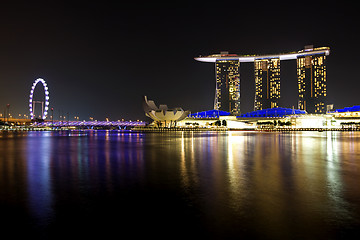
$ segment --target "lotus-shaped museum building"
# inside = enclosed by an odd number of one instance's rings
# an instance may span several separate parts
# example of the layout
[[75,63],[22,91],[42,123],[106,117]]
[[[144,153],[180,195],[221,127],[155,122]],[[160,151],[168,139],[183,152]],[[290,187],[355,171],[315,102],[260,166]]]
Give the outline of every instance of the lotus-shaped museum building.
[[179,107],[171,109],[168,109],[167,105],[162,104],[157,107],[154,102],[153,100],[149,100],[148,101],[147,96],[144,96],[143,102],[143,106],[145,113],[145,115],[157,122],[164,123],[166,127],[167,126],[171,126],[173,123],[176,124],[176,122],[180,121],[186,118],[190,113],[190,111],[185,111],[181,108]]

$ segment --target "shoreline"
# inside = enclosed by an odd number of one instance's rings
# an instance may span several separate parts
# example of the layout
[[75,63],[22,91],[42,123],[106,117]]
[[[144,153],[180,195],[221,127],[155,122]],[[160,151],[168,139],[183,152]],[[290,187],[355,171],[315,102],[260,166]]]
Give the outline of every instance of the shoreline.
[[73,128],[39,128],[33,127],[35,128],[18,128],[4,129],[0,129],[0,133],[3,132],[16,132],[39,131],[99,131],[97,130],[103,131],[103,130],[131,132],[209,132],[207,131],[214,132],[241,131],[262,132],[288,132],[311,131],[320,132],[327,131],[334,131],[339,132],[337,131],[348,132],[355,132],[360,131],[360,128],[278,128],[248,129],[226,128],[179,128],[181,127],[173,128],[142,128],[120,129],[105,129],[107,128],[101,129],[95,129]]

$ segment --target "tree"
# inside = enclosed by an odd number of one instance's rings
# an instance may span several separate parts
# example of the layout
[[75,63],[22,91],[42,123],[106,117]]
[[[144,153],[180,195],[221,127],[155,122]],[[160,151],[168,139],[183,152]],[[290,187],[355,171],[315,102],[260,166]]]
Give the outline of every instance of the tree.
[[292,125],[290,121],[286,121],[288,122],[285,122],[286,127],[287,126],[291,126]]

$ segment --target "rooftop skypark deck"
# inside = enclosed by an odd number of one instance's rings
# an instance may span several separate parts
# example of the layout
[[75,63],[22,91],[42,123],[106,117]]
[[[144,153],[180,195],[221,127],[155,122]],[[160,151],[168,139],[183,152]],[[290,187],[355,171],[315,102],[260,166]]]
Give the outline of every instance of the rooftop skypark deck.
[[296,52],[284,53],[268,55],[246,55],[230,54],[226,52],[205,56],[200,56],[195,58],[195,60],[203,62],[215,62],[218,60],[238,60],[241,62],[253,62],[258,59],[265,59],[278,58],[281,60],[292,60],[302,56],[311,55],[323,54],[328,55],[330,54],[330,48],[328,47],[321,47],[319,48],[307,48],[303,50]]

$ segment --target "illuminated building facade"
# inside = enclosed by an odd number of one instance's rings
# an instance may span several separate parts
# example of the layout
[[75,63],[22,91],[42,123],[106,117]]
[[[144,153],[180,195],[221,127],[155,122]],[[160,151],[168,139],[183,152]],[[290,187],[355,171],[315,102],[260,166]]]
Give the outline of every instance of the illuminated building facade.
[[[298,81],[299,99],[298,106],[300,110],[305,110],[309,113],[326,113],[326,54],[317,54],[315,55],[308,55],[298,56],[297,61],[297,71]],[[313,50],[311,48],[306,48],[304,52]]]
[[239,61],[234,60],[230,60],[222,59],[224,60],[219,60],[215,62],[216,68],[216,89],[215,94],[214,109],[217,110],[225,111],[229,112],[233,115],[240,115],[240,80],[239,69],[240,65]]
[[271,108],[279,107],[280,91],[280,58],[272,58],[270,59],[256,59],[254,62],[255,87],[255,94],[254,111]]
[[304,50],[294,52],[272,55],[244,55],[230,54],[224,52],[207,56],[200,56],[195,59],[196,61],[215,63],[216,67],[216,88],[214,109],[231,112],[232,115],[240,115],[240,63],[247,62],[254,62],[255,88],[255,93],[254,110],[258,110],[279,107],[280,93],[280,61],[285,60],[297,60],[297,69],[299,93],[299,109],[305,110],[309,113],[325,113],[326,103],[326,58],[330,53],[330,48],[326,47],[314,48],[311,46],[306,46]]

